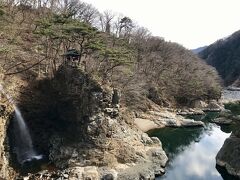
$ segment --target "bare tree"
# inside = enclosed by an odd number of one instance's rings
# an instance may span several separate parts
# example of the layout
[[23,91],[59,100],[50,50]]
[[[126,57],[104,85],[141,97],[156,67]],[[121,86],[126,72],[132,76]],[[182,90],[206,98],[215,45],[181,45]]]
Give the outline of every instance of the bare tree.
[[119,37],[120,35],[121,24],[121,20],[122,20],[124,16],[121,14],[119,14],[114,17],[116,17],[113,24],[113,32],[116,37]]
[[114,20],[115,15],[110,11],[104,11],[104,13],[100,15],[99,19],[100,18],[101,29],[102,31],[107,33],[109,34],[111,33],[112,23],[113,18]]

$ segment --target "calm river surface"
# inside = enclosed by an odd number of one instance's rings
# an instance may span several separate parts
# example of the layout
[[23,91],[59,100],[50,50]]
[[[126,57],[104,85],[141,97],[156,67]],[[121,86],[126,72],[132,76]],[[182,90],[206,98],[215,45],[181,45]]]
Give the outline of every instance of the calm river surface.
[[175,180],[218,180],[223,179],[220,174],[215,168],[216,164],[215,157],[218,152],[222,146],[226,138],[230,136],[231,128],[226,126],[221,128],[215,124],[207,122],[209,118],[213,118],[214,115],[210,115],[203,119],[206,123],[206,127],[198,128],[165,128],[149,132],[150,135],[157,137],[161,140],[163,147],[169,158],[168,164],[166,168],[166,174],[158,179]]
[[[148,135],[157,137],[161,140],[163,148],[169,157],[169,161],[166,167],[166,174],[156,179],[173,180],[223,180],[222,175],[225,180],[230,180],[234,179],[228,175],[221,170],[222,177],[216,168],[216,162],[215,158],[218,152],[221,148],[226,138],[230,137],[231,131],[237,126],[219,126],[213,123],[209,123],[211,119],[216,117],[218,115],[215,113],[210,113],[203,117],[200,116],[190,117],[196,120],[201,120],[205,122],[206,127],[186,128],[165,128],[157,130],[150,131]],[[223,90],[223,99],[227,102],[234,100],[240,100],[240,91],[233,91]],[[240,115],[240,107],[237,105],[232,106],[227,104],[226,108],[231,109],[232,113]]]

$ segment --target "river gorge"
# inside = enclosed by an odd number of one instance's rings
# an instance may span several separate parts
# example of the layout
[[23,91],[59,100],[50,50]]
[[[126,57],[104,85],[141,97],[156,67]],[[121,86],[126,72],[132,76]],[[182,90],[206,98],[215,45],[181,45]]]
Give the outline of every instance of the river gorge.
[[[18,104],[8,117],[9,121],[3,121],[2,128],[4,129],[2,137],[6,137],[1,148],[5,149],[3,156],[6,162],[2,162],[7,168],[17,174],[4,177],[13,177],[38,180],[59,178],[73,180],[85,179],[98,180],[118,179],[123,180],[153,179],[157,178],[186,180],[191,179],[224,179],[233,178],[221,169],[216,169],[216,157],[224,142],[235,128],[235,124],[224,120],[227,125],[218,125],[212,122],[225,111],[228,116],[234,117],[238,115],[238,106],[228,104],[225,108],[230,108],[233,112],[226,110],[214,100],[210,101],[204,109],[187,109],[180,111],[176,109],[164,108],[147,99],[140,101],[147,104],[149,111],[130,110],[117,103],[113,103],[114,90],[105,88],[78,69],[64,66],[59,69],[55,78],[41,81],[26,88],[18,100]],[[14,123],[17,120],[21,122],[26,121],[26,127],[19,130],[25,130],[27,138],[21,138],[22,143],[15,143],[19,135],[16,136]],[[21,149],[16,149],[25,143],[24,139],[27,141],[26,145],[30,147],[30,151],[25,158],[19,158],[19,152],[24,155],[25,146]],[[226,94],[222,98],[227,99]]]
[[[233,130],[239,129],[239,125],[218,125],[212,122],[219,114],[215,112],[210,112],[205,115],[201,115],[191,116],[191,117],[198,121],[202,121],[205,123],[205,127],[185,128],[174,128],[168,127],[149,131],[148,134],[151,136],[158,137],[162,143],[164,149],[169,159],[166,169],[166,174],[156,179],[173,180],[171,179],[186,180],[197,180],[206,179],[210,180],[233,179],[237,179],[237,177],[232,176],[227,173],[224,169],[216,165],[216,156],[219,151],[223,145],[225,140],[230,136]],[[234,91],[224,90],[222,100],[227,103],[236,101],[240,101],[240,91]],[[237,111],[232,108],[233,112],[238,115],[240,114],[240,105]],[[230,105],[226,105],[227,108],[231,109]]]

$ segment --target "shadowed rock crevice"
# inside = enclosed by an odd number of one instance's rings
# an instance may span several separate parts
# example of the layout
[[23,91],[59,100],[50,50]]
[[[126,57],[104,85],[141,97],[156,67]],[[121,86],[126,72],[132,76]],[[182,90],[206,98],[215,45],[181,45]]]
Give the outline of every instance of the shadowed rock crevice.
[[62,67],[59,70],[54,79],[46,79],[32,84],[23,91],[19,101],[19,106],[29,126],[29,128],[33,137],[33,141],[37,149],[45,154],[49,154],[49,147],[51,139],[54,136],[65,137],[61,141],[65,141],[70,144],[77,142],[86,142],[89,144],[96,145],[87,133],[88,124],[91,116],[99,111],[99,107],[103,106],[100,101],[103,99],[103,91],[99,85],[95,82],[90,80],[87,75],[76,69],[72,68],[65,69],[67,68]]

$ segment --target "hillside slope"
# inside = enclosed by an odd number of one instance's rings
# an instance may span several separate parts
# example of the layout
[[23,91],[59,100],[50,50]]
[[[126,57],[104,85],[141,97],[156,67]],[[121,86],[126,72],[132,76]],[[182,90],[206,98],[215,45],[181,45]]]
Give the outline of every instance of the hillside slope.
[[[13,6],[5,5],[1,7],[0,22],[0,41],[2,45],[0,48],[0,64],[6,77],[20,76],[26,80],[31,80],[45,78],[52,78],[63,61],[62,55],[69,49],[74,48],[79,52],[79,65],[85,67],[85,71],[102,84],[106,84],[112,87],[120,89],[127,104],[134,102],[132,99],[138,99],[137,95],[147,97],[159,105],[168,106],[174,106],[179,104],[190,105],[192,101],[199,99],[206,100],[218,98],[221,90],[218,81],[218,76],[214,68],[209,66],[190,51],[176,43],[166,42],[163,38],[151,36],[150,32],[144,28],[136,26],[129,17],[122,17],[120,21],[111,21],[105,25],[111,27],[109,31],[100,27],[90,21],[78,16],[78,11],[66,10],[59,10],[57,13],[49,8],[43,9],[32,8],[28,5],[21,4],[21,6]],[[97,15],[93,22],[99,21],[99,17],[104,15]],[[114,28],[117,23],[120,29],[117,33]],[[76,8],[82,8],[76,4]],[[92,8],[87,6],[88,10]]]
[[199,53],[199,56],[204,59],[205,59],[208,64],[211,65],[216,68],[216,69],[224,80],[225,85],[230,85],[240,79],[240,74],[240,31],[237,31],[227,38],[219,40],[213,44],[207,47],[206,49]]

